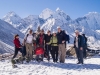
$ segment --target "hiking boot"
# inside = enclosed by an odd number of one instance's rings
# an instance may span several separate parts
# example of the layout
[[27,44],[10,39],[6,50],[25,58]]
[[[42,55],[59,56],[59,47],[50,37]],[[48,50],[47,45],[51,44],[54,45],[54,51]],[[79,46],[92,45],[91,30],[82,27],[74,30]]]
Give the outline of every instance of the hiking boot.
[[79,61],[77,64],[81,64]]

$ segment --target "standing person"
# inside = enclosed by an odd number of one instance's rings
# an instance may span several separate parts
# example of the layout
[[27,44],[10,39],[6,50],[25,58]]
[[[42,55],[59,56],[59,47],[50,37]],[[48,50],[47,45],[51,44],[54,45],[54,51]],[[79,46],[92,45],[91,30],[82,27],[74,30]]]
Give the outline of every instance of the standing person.
[[65,45],[66,37],[64,33],[61,29],[60,26],[57,27],[58,31],[57,36],[58,40],[58,44],[59,52],[59,57],[60,63],[64,63],[65,61],[66,54],[66,50]]
[[76,53],[78,59],[78,63],[76,64],[83,64],[83,39],[81,38],[84,38],[80,35],[78,30],[75,31],[76,36],[74,40],[74,45]]
[[17,55],[19,50],[22,54],[22,52],[21,45],[19,39],[19,35],[17,33],[14,38],[15,51],[14,55],[12,59],[14,59]]
[[33,58],[33,44],[35,39],[33,35],[33,31],[31,29],[27,35],[26,35],[24,39],[24,43],[26,47],[26,58],[29,58],[31,61]]
[[40,45],[38,46],[44,48],[45,42],[45,36],[43,28],[41,31],[40,29],[40,32],[38,36],[37,37],[37,41],[36,39],[37,45]]
[[84,44],[83,49],[83,57],[86,58],[87,56],[86,50],[87,48],[87,36],[86,38],[85,34],[82,34],[84,39],[83,42],[83,46]]
[[53,32],[53,36],[51,38],[50,42],[46,44],[49,44],[47,45],[51,44],[52,48],[52,55],[53,61],[54,63],[58,61],[58,40],[56,34],[56,32]]
[[47,50],[45,50],[47,54],[47,60],[49,61],[50,60],[50,56],[49,54],[50,52],[52,57],[51,47],[51,44],[46,44],[47,43],[49,43],[52,36],[50,31],[48,30],[47,34],[45,36],[45,48]]

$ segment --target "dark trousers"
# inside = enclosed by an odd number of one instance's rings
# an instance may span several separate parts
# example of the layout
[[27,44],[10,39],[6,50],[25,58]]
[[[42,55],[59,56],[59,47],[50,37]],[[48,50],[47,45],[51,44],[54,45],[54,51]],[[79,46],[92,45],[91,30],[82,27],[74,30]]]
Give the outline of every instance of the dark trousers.
[[23,57],[26,56],[26,46],[23,46],[22,49],[22,55]]
[[52,54],[53,62],[57,62],[58,60],[58,46],[52,46]]
[[83,48],[83,57],[86,58],[87,57],[87,53],[86,52],[87,47],[86,44]]
[[22,48],[15,48],[15,52],[13,58],[14,59],[17,55],[19,51],[22,53],[23,53],[22,50]]
[[79,63],[83,63],[83,50],[78,49],[80,48],[75,48],[76,52],[76,53],[78,60]]
[[49,55],[50,53],[52,57],[51,46],[52,45],[47,45],[45,46],[47,57],[48,55],[48,59],[50,59],[50,55]]

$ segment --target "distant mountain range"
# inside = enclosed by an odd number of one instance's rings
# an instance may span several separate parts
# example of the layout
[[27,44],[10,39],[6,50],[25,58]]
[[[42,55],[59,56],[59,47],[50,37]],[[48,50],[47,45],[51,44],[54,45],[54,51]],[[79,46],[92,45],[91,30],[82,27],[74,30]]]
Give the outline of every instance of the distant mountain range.
[[[74,34],[74,32],[76,29],[80,31],[81,32],[86,34],[88,38],[88,44],[91,45],[99,46],[100,44],[100,13],[94,12],[90,12],[82,17],[80,17],[76,19],[73,20],[73,19],[62,10],[61,11],[58,7],[55,11],[53,11],[48,8],[47,8],[43,10],[40,15],[29,15],[28,17],[24,18],[22,18],[14,12],[10,12],[3,17],[1,21],[0,19],[0,26],[3,25],[3,30],[5,35],[7,34],[7,37],[2,37],[5,39],[9,38],[10,40],[10,42],[13,38],[12,34],[18,33],[22,35],[23,38],[24,35],[22,34],[25,34],[30,28],[34,30],[35,31],[37,30],[38,26],[40,26],[42,30],[43,29],[44,29],[46,33],[47,31],[48,30],[52,30],[50,31],[57,30],[57,26],[61,26],[61,28],[67,32],[70,36],[72,40],[71,39],[71,43],[73,42]],[[0,36],[0,40],[3,41],[3,40]],[[5,43],[9,44],[8,43],[9,41],[9,39],[7,43],[7,40]],[[1,33],[1,28],[0,31]],[[8,31],[6,30],[9,29]],[[12,43],[11,44],[12,46]]]

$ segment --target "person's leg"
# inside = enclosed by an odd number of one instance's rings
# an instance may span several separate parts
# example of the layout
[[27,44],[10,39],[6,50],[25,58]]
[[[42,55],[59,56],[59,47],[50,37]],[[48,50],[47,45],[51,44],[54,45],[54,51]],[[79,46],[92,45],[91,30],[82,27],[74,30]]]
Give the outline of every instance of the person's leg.
[[53,62],[55,62],[55,48],[56,47],[52,46],[52,52]]
[[48,60],[50,60],[50,56],[51,46],[49,44],[47,48],[48,48]]
[[83,57],[86,58],[86,46],[84,46],[83,49]]
[[62,62],[61,55],[62,57],[61,48],[61,44],[59,44],[58,49],[58,53],[59,61]]
[[32,61],[33,58],[33,54],[32,56],[33,52],[32,54],[33,48],[32,44],[30,44],[29,47],[29,57]]
[[80,62],[81,63],[83,64],[83,50],[79,50]]
[[26,44],[26,54],[27,52],[26,56],[28,59],[29,55],[29,44]]
[[56,57],[56,63],[58,60],[58,46],[56,46],[55,49],[56,53],[55,51]]
[[13,59],[17,56],[18,52],[18,48],[15,48],[15,52],[13,58],[11,59]]
[[61,48],[62,54],[62,58],[61,56],[62,62],[63,64],[65,61],[66,53],[65,44],[62,44]]
[[75,48],[76,53],[78,61],[78,63],[80,63],[80,59],[79,56],[80,58],[79,53],[79,48]]

